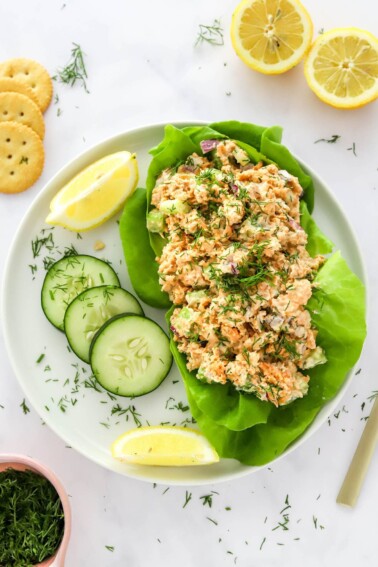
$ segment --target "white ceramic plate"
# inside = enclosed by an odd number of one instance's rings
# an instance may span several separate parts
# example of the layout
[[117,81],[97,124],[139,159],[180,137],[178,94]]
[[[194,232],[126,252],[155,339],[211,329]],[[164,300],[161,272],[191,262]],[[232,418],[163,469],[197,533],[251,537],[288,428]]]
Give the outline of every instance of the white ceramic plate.
[[[18,230],[9,254],[3,285],[3,312],[4,334],[10,358],[16,375],[28,399],[42,418],[67,444],[102,466],[127,476],[159,483],[192,485],[219,482],[246,475],[261,468],[244,466],[235,460],[225,459],[215,465],[185,468],[128,466],[114,460],[110,453],[110,444],[119,434],[136,425],[132,413],[143,424],[174,423],[178,425],[190,419],[190,412],[174,408],[181,402],[186,406],[186,397],[179,373],[175,365],[161,386],[151,394],[131,401],[126,398],[111,399],[107,393],[97,386],[99,392],[90,386],[90,368],[68,351],[66,337],[46,320],[40,305],[40,293],[45,272],[43,261],[50,257],[58,259],[67,247],[74,246],[78,252],[108,259],[119,275],[123,287],[132,291],[123,257],[116,218],[92,231],[82,234],[80,239],[76,234],[58,227],[51,231],[44,222],[51,199],[62,186],[83,168],[107,154],[126,149],[137,154],[141,177],[139,184],[143,187],[150,158],[147,151],[163,138],[164,124],[139,128],[110,138],[90,149],[64,167],[44,188],[30,207]],[[314,172],[304,166],[314,179],[316,196],[315,218],[320,226],[342,252],[350,266],[362,280],[366,281],[362,258],[351,226],[329,190]],[[351,372],[337,396],[324,407],[306,433],[283,454],[287,454],[311,436],[334,410],[353,376]],[[38,256],[33,258],[31,242],[48,237],[51,232],[53,236],[53,249],[42,247]],[[146,314],[166,328],[163,312],[143,305]],[[94,252],[94,244],[99,239],[107,245],[102,252]],[[44,359],[36,363],[42,353]]]

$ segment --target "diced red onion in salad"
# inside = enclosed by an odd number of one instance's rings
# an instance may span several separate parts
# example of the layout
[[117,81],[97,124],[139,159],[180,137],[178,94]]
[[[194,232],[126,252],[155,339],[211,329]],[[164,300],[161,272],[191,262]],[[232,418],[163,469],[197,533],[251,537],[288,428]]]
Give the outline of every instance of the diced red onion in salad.
[[196,168],[197,167],[193,165],[189,165],[185,164],[181,166],[181,171],[191,172],[195,172]]
[[304,230],[299,223],[297,223],[294,219],[290,218],[289,221],[289,225],[296,230],[304,231],[302,230]]
[[233,262],[230,262],[231,273],[234,275],[240,274],[239,273],[239,271],[237,267],[237,264]]
[[230,183],[229,186],[230,190],[235,194],[237,194],[239,190],[239,187],[234,183]]
[[204,140],[200,142],[200,145],[203,153],[205,154],[211,151],[216,148],[219,143],[219,140],[215,139],[207,139],[209,140]]

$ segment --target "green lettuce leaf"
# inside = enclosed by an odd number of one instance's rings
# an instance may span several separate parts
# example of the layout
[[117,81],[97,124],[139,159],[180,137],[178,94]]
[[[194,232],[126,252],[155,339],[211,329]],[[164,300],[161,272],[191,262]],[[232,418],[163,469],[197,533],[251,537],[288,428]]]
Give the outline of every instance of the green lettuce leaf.
[[186,367],[184,355],[178,352],[176,345],[171,339],[171,350],[183,378],[191,410],[201,430],[214,446],[221,457],[235,458],[248,465],[262,465],[277,457],[306,430],[326,402],[335,395],[343,383],[347,373],[358,360],[366,334],[365,313],[365,297],[364,286],[348,267],[338,251],[325,264],[319,271],[315,280],[317,286],[307,306],[318,331],[317,343],[326,351],[327,362],[308,371],[310,378],[310,387],[307,395],[286,406],[276,408],[271,404],[257,400],[254,396],[241,393],[228,386],[205,384],[195,378],[195,373],[190,373]]
[[313,257],[320,255],[326,255],[332,252],[334,246],[331,240],[326,237],[319,228],[310,214],[305,202],[301,200],[300,207],[300,223],[302,227],[308,235],[308,241],[306,247],[307,252]]
[[264,130],[262,135],[260,151],[277,163],[280,167],[298,178],[300,184],[304,191],[303,199],[307,204],[310,214],[313,210],[314,204],[314,187],[311,177],[305,173],[297,161],[291,153],[285,146],[281,144],[282,132],[282,128],[278,126],[274,126]]
[[145,221],[147,204],[145,189],[137,189],[127,200],[120,221],[119,227],[121,240],[126,261],[129,275],[132,285],[139,298],[149,305],[159,308],[168,308],[171,304],[168,295],[162,291],[159,283],[158,270],[158,265],[155,259],[155,254],[150,245],[149,236]]

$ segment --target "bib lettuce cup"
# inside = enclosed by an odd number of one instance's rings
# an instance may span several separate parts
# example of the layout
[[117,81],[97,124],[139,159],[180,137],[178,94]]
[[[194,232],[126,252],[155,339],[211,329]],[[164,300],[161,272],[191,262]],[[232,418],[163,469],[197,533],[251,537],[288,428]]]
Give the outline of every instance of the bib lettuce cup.
[[176,167],[194,153],[201,156],[209,150],[211,142],[232,139],[247,155],[251,164],[262,163],[266,165],[272,163],[297,178],[303,190],[300,206],[300,224],[307,234],[307,251],[312,258],[320,254],[328,258],[315,275],[313,293],[306,306],[317,333],[317,343],[325,353],[327,362],[305,371],[310,376],[307,395],[288,404],[277,407],[248,393],[237,390],[231,383],[221,384],[207,383],[198,379],[196,371],[189,372],[185,355],[178,350],[176,341],[171,336],[171,349],[184,382],[191,411],[201,430],[213,445],[221,457],[234,458],[247,465],[263,465],[278,457],[308,429],[318,414],[342,387],[348,373],[358,360],[366,334],[365,315],[365,291],[361,281],[350,269],[339,251],[333,252],[333,244],[319,229],[311,215],[315,198],[313,181],[281,141],[282,130],[278,127],[265,128],[251,124],[230,121],[202,126],[176,127],[168,124],[163,141],[150,151],[152,158],[147,177],[146,190],[140,189],[127,201],[120,225],[120,232],[130,277],[136,293],[148,304],[168,310],[166,317],[169,325],[175,306],[171,305],[167,294],[162,292],[159,282],[158,265],[155,258],[160,256],[167,242],[164,233],[148,232],[145,215],[151,211],[151,196],[158,177],[165,169]]

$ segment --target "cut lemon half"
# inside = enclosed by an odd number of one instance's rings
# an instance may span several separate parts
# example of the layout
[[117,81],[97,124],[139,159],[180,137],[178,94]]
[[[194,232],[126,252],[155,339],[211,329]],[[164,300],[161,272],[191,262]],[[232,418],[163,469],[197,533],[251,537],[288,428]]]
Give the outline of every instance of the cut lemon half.
[[187,428],[167,426],[152,426],[133,429],[123,434],[115,440],[111,447],[113,457],[126,463],[144,465],[167,466],[183,466],[204,465],[219,462],[219,456],[204,436],[198,431]]
[[125,201],[135,189],[139,178],[136,156],[127,151],[122,151],[107,156],[90,165],[78,174],[56,194],[50,205],[50,213],[46,219],[47,224],[59,225],[74,231],[83,231],[91,229],[102,224],[121,209]]
[[311,18],[302,4],[297,0],[242,0],[233,13],[231,27],[231,38],[234,49],[243,62],[253,69],[265,74],[280,74],[290,69],[299,63],[309,49],[312,40],[313,28]]
[[351,109],[360,107],[372,101],[378,97],[378,39],[369,32],[355,28],[342,28],[329,31],[319,36],[314,43],[305,62],[305,74],[308,85],[319,98],[328,104],[338,108]]

